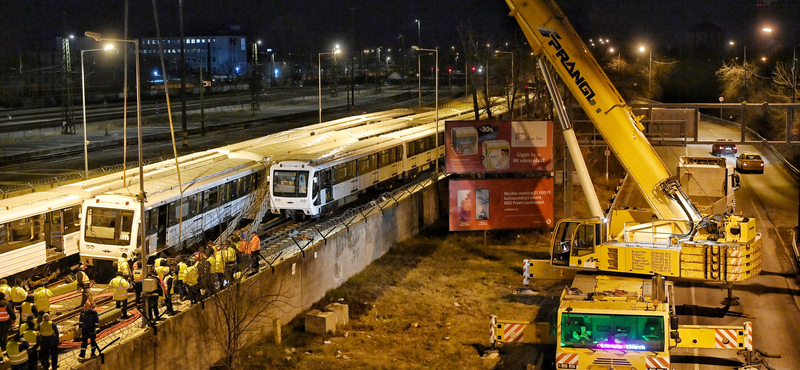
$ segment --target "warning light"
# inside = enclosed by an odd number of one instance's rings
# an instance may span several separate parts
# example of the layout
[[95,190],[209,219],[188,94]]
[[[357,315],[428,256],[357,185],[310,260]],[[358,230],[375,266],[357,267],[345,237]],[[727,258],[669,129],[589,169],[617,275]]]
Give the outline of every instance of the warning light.
[[475,71],[477,69],[474,67],[472,67],[472,71]]

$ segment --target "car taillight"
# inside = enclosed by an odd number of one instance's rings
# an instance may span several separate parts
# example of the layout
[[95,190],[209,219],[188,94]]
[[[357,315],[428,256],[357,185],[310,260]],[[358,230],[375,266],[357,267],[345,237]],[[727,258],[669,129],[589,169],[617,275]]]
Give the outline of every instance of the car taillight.
[[723,150],[723,147],[721,146],[720,145],[719,150]]
[[737,146],[734,145],[733,148],[733,150],[737,150]]
[[762,168],[764,165],[763,161],[760,165]]

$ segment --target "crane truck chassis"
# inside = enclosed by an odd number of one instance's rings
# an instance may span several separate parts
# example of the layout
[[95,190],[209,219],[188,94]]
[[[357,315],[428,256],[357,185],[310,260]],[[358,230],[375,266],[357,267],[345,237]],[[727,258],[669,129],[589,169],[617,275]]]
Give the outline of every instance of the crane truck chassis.
[[583,272],[577,274],[571,285],[565,288],[560,297],[559,305],[552,323],[501,320],[491,315],[490,343],[525,343],[556,344],[556,369],[615,369],[670,370],[670,350],[675,347],[740,350],[753,351],[752,322],[745,322],[740,326],[717,326],[679,325],[675,312],[674,289],[673,283],[657,275],[650,279],[646,278],[594,275]]

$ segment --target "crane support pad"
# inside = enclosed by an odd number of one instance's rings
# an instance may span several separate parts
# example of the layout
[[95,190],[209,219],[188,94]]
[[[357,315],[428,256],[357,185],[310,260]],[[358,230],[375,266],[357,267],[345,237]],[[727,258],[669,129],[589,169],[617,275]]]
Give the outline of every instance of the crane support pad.
[[752,322],[746,322],[741,326],[704,326],[692,325],[680,326],[678,330],[682,341],[676,347],[691,348],[718,349],[741,349],[752,350],[753,346],[752,341]]
[[491,316],[490,343],[514,343],[555,344],[555,338],[551,331],[551,327],[550,323],[544,322],[532,322],[513,320],[500,320],[495,316]]
[[759,234],[749,243],[724,243],[700,240],[683,242],[681,246],[681,277],[685,278],[701,280],[741,282],[757,275],[761,272],[762,242],[761,235]]
[[529,279],[552,280],[570,280],[574,278],[578,270],[561,268],[553,266],[550,260],[523,260],[523,284],[528,286]]

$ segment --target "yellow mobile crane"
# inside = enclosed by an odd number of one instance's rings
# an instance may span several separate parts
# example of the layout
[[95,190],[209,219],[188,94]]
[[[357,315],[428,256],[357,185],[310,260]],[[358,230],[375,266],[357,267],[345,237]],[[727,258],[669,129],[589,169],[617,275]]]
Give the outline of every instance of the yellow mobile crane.
[[[584,191],[590,191],[587,195],[594,219],[565,219],[558,222],[555,228],[549,264],[577,269],[665,276],[709,281],[740,282],[758,274],[761,269],[761,235],[756,232],[755,219],[728,214],[710,217],[699,212],[644,136],[643,126],[633,114],[557,5],[551,0],[506,0],[511,10],[510,15],[516,18],[536,55],[546,58],[557,72],[641,191],[650,206],[651,210],[612,210],[605,216],[599,208],[587,173],[576,163]],[[573,159],[581,158],[574,135],[569,128],[565,128],[565,137]],[[558,101],[557,93],[550,93]]]
[[[650,204],[651,210],[612,210],[606,215],[601,210],[555,85],[540,57],[540,63],[564,131],[564,136],[576,166],[593,219],[565,219],[557,222],[551,247],[551,257],[546,265],[583,270],[564,291],[553,323],[532,323],[491,318],[491,342],[555,343],[557,369],[600,369],[665,370],[670,368],[670,349],[675,347],[743,349],[752,354],[752,325],[749,321],[740,326],[679,326],[675,312],[673,283],[661,276],[724,282],[728,285],[756,276],[761,270],[761,235],[756,232],[754,219],[727,214],[711,216],[699,212],[682,188],[678,178],[672,176],[643,134],[643,127],[616,90],[553,0],[506,0],[537,56],[548,59]],[[601,275],[601,271],[655,276],[650,278]],[[531,276],[527,260],[524,267],[526,279]]]

